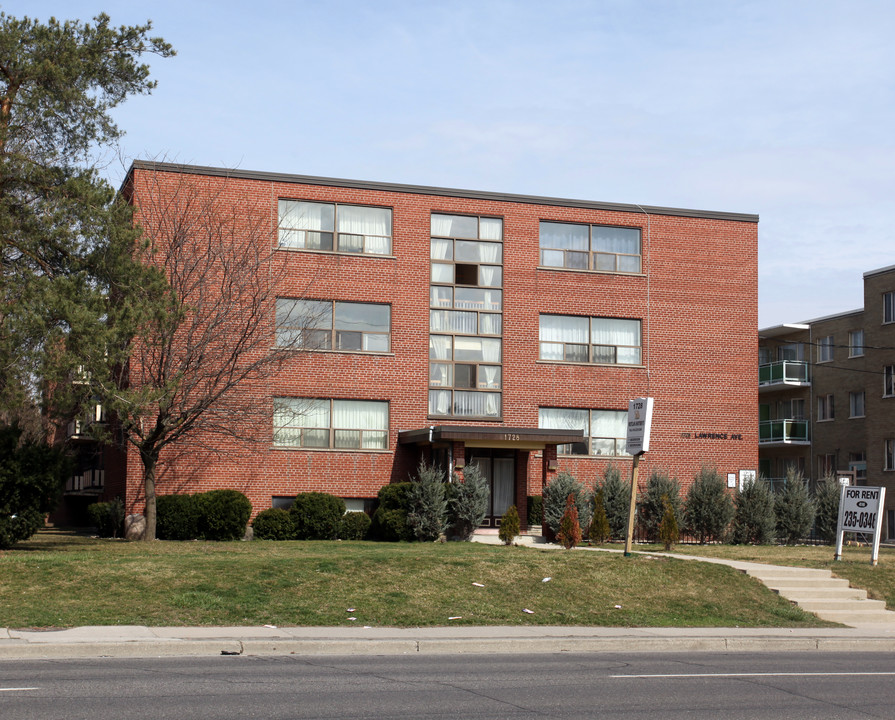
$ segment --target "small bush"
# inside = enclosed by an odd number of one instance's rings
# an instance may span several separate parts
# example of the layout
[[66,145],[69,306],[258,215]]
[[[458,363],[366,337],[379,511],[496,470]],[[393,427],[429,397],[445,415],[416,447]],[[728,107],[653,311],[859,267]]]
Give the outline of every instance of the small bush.
[[648,479],[646,489],[637,510],[642,529],[649,540],[654,542],[658,539],[659,531],[659,526],[665,513],[665,503],[663,498],[667,497],[676,519],[681,517],[680,486],[676,478],[670,478],[666,472],[656,470],[652,472]]
[[809,496],[806,484],[801,474],[797,470],[789,469],[786,474],[784,489],[776,495],[774,505],[776,517],[776,532],[779,540],[788,544],[795,544],[809,533],[814,523],[815,517],[815,510],[814,505]]
[[827,476],[818,485],[815,498],[816,515],[815,520],[817,534],[828,543],[835,543],[838,526],[838,518],[841,493],[841,487],[835,477]]
[[527,523],[529,528],[539,527],[542,523],[543,517],[543,502],[541,496],[527,496]]
[[382,541],[410,541],[414,538],[407,524],[407,516],[409,504],[408,496],[412,482],[407,482],[385,485],[378,491],[378,506],[373,516],[370,531],[370,536]]
[[226,541],[239,540],[244,537],[252,508],[251,503],[243,493],[233,489],[220,489],[197,494],[193,497],[198,504],[199,522],[199,532],[201,537],[206,540],[217,541]]
[[341,540],[364,540],[367,536],[371,523],[370,517],[364,512],[348,512],[341,519],[338,536]]
[[439,539],[447,529],[447,501],[445,497],[444,472],[439,468],[421,462],[417,470],[417,481],[412,483],[408,495],[409,511],[407,515],[407,523],[415,539],[422,541],[433,541]]
[[679,534],[677,521],[673,507],[666,495],[662,500],[665,508],[662,519],[659,526],[659,538],[666,551],[670,551],[673,545],[677,543],[679,539]]
[[253,534],[254,539],[261,540],[291,540],[295,538],[295,530],[292,516],[288,510],[281,508],[270,508],[259,513],[252,522]]
[[448,514],[452,537],[465,542],[470,539],[475,531],[481,524],[487,511],[490,492],[489,485],[477,466],[473,464],[466,468],[462,482],[457,478],[450,484],[448,494]]
[[590,497],[586,488],[567,472],[559,472],[544,489],[543,496],[543,509],[545,522],[550,530],[554,533],[560,532],[560,524],[565,512],[568,496],[573,495],[578,517],[590,517]]
[[511,505],[502,518],[498,534],[500,540],[506,545],[510,545],[513,541],[520,533],[520,521],[517,509],[515,505]]
[[199,524],[200,501],[196,495],[178,494],[157,496],[156,501],[157,522],[156,535],[158,539],[163,540],[181,541],[197,539],[200,535]]
[[588,527],[588,537],[591,542],[597,544],[603,544],[610,538],[610,528],[605,508],[602,489],[597,489],[594,495],[594,507],[591,521]]
[[609,527],[610,539],[621,540],[626,539],[631,487],[629,483],[622,482],[620,470],[614,465],[610,464],[604,471],[602,483],[599,483],[595,489],[601,490],[603,495],[603,502]]
[[732,541],[735,544],[769,544],[774,537],[776,521],[773,496],[767,483],[760,479],[746,484],[735,496],[735,510]]
[[725,481],[717,470],[704,465],[694,479],[688,490],[684,514],[685,524],[689,532],[703,545],[707,542],[720,541],[725,538],[734,515],[733,501],[727,490]]
[[345,504],[342,499],[331,494],[319,492],[306,492],[298,494],[290,510],[295,529],[295,538],[299,540],[333,540],[337,538],[342,518],[345,513]]
[[577,546],[581,541],[581,531],[578,510],[574,493],[570,493],[567,497],[565,509],[561,519],[557,538],[565,549],[571,549]]
[[90,521],[97,529],[97,533],[100,537],[109,538],[123,536],[125,512],[124,505],[120,498],[115,498],[111,501],[92,504],[88,506],[87,511]]

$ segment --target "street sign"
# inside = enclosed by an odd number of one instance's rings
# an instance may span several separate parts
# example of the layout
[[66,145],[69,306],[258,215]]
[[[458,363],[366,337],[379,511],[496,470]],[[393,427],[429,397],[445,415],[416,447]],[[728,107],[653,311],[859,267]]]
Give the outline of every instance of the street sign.
[[653,398],[643,397],[630,400],[628,406],[626,449],[628,454],[636,456],[644,453],[649,450],[650,433],[653,408]]
[[835,559],[840,561],[842,553],[843,536],[845,532],[851,532],[873,535],[873,544],[871,565],[877,564],[882,525],[880,509],[884,506],[885,487],[851,486],[843,486],[841,490],[837,531],[837,539]]

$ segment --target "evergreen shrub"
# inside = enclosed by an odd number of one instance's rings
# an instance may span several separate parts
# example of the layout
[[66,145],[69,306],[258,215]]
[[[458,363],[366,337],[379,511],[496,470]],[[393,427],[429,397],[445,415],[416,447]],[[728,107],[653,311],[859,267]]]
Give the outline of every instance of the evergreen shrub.
[[448,525],[447,500],[445,496],[444,473],[441,468],[421,462],[417,470],[417,480],[412,483],[408,495],[409,511],[407,517],[407,523],[415,539],[422,541],[433,541],[439,539],[444,533]]
[[734,503],[727,490],[725,481],[717,469],[703,465],[688,489],[684,514],[685,525],[688,531],[700,543],[723,541],[727,534],[734,515]]
[[672,505],[667,496],[663,497],[664,510],[662,519],[660,523],[658,531],[659,539],[666,551],[670,551],[673,545],[677,543],[679,539],[679,531],[676,516]]
[[654,542],[659,539],[659,526],[665,513],[665,498],[666,496],[676,519],[681,517],[680,485],[676,478],[672,478],[664,471],[656,470],[651,473],[648,479],[646,488],[638,507],[638,514],[642,528],[648,540]]
[[86,508],[91,523],[96,527],[99,537],[110,538],[123,536],[125,512],[124,505],[120,498],[115,498],[110,501],[91,504]]
[[245,535],[252,508],[251,503],[243,493],[233,489],[219,489],[197,494],[193,497],[198,504],[199,524],[199,534],[203,539],[213,541],[229,541],[242,539]]
[[588,537],[591,543],[602,544],[606,542],[610,537],[610,527],[605,508],[603,497],[603,490],[599,488],[594,492],[593,507],[594,505],[591,521],[588,527]]
[[571,549],[577,546],[581,541],[581,532],[578,509],[574,493],[570,493],[567,497],[565,508],[561,519],[557,538],[564,548]]
[[786,474],[784,489],[775,495],[776,532],[779,540],[791,545],[795,544],[808,535],[814,523],[815,517],[815,507],[809,495],[805,481],[800,472],[790,468]]
[[835,477],[827,476],[818,484],[814,500],[816,512],[815,523],[817,535],[829,544],[835,542],[838,525],[838,518],[841,493],[841,487]]
[[595,489],[603,492],[603,503],[609,527],[609,538],[616,540],[624,540],[627,532],[627,525],[630,500],[630,483],[622,482],[620,470],[617,466],[610,464],[604,470],[602,482],[597,484]]
[[340,540],[362,540],[366,539],[371,523],[371,518],[364,512],[348,512],[341,518],[338,536]]
[[529,528],[537,527],[541,526],[543,519],[543,501],[541,496],[527,496],[527,522]]
[[252,522],[253,538],[259,540],[290,540],[295,539],[295,530],[292,515],[288,510],[281,508],[270,508],[258,513]]
[[490,490],[488,482],[482,475],[477,465],[473,464],[465,468],[462,481],[457,477],[448,487],[448,515],[451,532],[451,537],[463,541],[469,540],[475,531],[481,524],[487,511]]
[[157,496],[156,501],[157,524],[156,533],[157,538],[161,540],[183,541],[196,539],[200,536],[199,523],[200,502],[195,495],[179,494]]
[[775,535],[776,518],[774,506],[774,497],[767,483],[762,479],[746,483],[734,498],[735,509],[732,540],[733,544],[769,544]]
[[371,537],[385,541],[409,541],[414,538],[407,524],[407,518],[409,503],[408,496],[412,483],[407,482],[384,485],[378,492],[378,506],[373,515],[370,531]]
[[506,545],[510,545],[513,541],[520,533],[520,520],[517,509],[515,505],[511,505],[501,519],[498,535],[500,540]]
[[344,501],[340,498],[327,493],[317,492],[306,492],[298,494],[290,509],[295,531],[295,538],[299,540],[333,540],[337,538],[342,518],[346,510]]
[[557,474],[543,490],[543,507],[544,519],[549,529],[554,533],[558,533],[560,529],[560,524],[566,510],[567,499],[571,494],[575,504],[578,517],[590,517],[590,498],[587,489],[570,474],[564,471]]

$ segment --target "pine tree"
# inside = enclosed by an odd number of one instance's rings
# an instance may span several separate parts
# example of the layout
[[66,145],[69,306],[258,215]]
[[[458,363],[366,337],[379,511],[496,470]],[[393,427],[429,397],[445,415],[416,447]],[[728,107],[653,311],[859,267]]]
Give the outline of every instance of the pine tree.
[[579,522],[579,515],[575,495],[571,492],[567,497],[565,510],[561,519],[557,538],[565,549],[570,549],[576,547],[581,541],[581,530]]
[[787,544],[794,544],[808,535],[814,523],[815,517],[815,507],[809,496],[806,484],[800,472],[794,469],[787,469],[784,488],[782,492],[778,492],[775,498],[776,530],[778,539]]
[[774,539],[776,520],[773,495],[766,481],[760,479],[746,484],[737,494],[735,498],[735,512],[733,524],[733,535],[732,539],[734,544],[768,544]]
[[659,538],[666,551],[670,551],[673,545],[678,542],[679,536],[678,525],[673,507],[667,496],[663,496],[663,500],[664,510],[662,519],[659,526]]
[[510,545],[513,541],[520,533],[520,522],[518,512],[515,505],[511,505],[502,518],[498,535],[500,540],[506,545]]
[[609,464],[604,471],[602,483],[598,483],[597,487],[603,494],[603,501],[610,530],[610,538],[616,540],[622,540],[626,538],[628,516],[630,500],[630,484],[622,481],[620,471],[617,466]]
[[834,477],[827,476],[818,485],[815,498],[817,534],[828,543],[835,543],[838,526],[838,518],[841,493],[841,486]]
[[603,499],[603,490],[598,488],[594,494],[594,506],[592,518],[588,530],[588,536],[591,543],[602,544],[606,542],[610,536],[610,528]]
[[481,525],[487,511],[488,501],[490,494],[489,484],[480,471],[478,465],[471,463],[464,470],[462,482],[456,475],[450,486],[450,491],[448,501],[448,514],[453,536],[462,541],[469,540],[477,528]]
[[665,502],[663,498],[667,497],[676,518],[681,516],[680,485],[676,478],[670,478],[666,472],[656,470],[651,473],[647,482],[646,490],[638,506],[637,512],[642,527],[650,541],[658,540],[659,525],[665,512]]
[[722,540],[726,535],[734,514],[733,502],[726,488],[724,480],[716,469],[704,465],[694,479],[688,490],[684,514],[686,527],[691,534],[697,538],[700,544]]
[[544,520],[549,529],[555,533],[559,532],[561,520],[565,511],[567,499],[570,494],[573,496],[579,517],[590,517],[590,497],[586,488],[567,472],[563,471],[557,474],[543,490],[543,506]]
[[417,471],[417,479],[412,485],[408,494],[409,511],[407,517],[407,523],[416,538],[422,541],[434,541],[441,537],[447,526],[447,502],[445,496],[443,471],[439,468],[421,462]]

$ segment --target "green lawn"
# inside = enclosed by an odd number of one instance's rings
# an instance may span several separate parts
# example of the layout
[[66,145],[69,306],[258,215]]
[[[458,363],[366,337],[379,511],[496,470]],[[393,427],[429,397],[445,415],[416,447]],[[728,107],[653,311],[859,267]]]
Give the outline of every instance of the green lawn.
[[0,555],[0,626],[20,628],[121,624],[172,625],[429,626],[454,624],[507,625],[816,627],[828,625],[796,608],[741,573],[722,566],[640,556],[626,558],[617,554],[495,546],[470,543],[274,542],[157,542],[148,544],[90,538],[48,529]]
[[[865,589],[872,598],[885,600],[888,608],[895,610],[895,548],[881,546],[877,566],[870,566],[871,552],[870,547],[844,547],[842,560],[834,561],[835,548],[831,546],[811,546],[805,545],[785,546],[719,545],[676,545],[673,552],[683,554],[717,557],[774,564],[830,569],[836,576],[848,579],[851,585]],[[637,550],[662,551],[661,546],[635,546]]]

